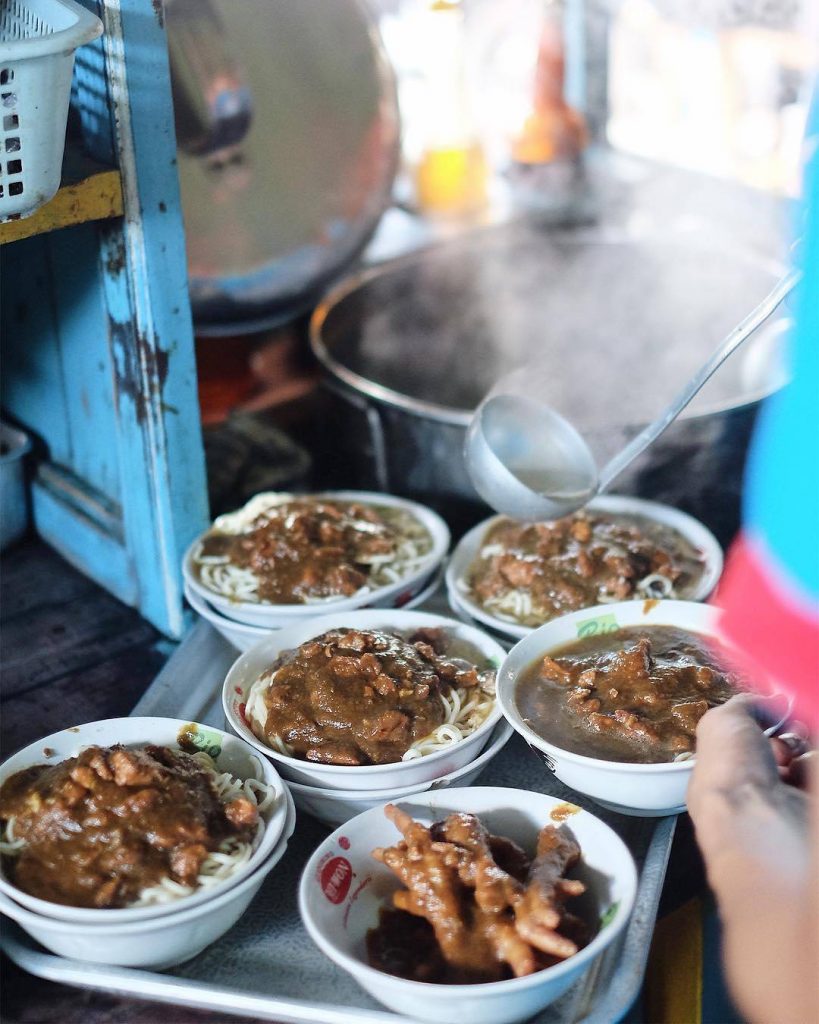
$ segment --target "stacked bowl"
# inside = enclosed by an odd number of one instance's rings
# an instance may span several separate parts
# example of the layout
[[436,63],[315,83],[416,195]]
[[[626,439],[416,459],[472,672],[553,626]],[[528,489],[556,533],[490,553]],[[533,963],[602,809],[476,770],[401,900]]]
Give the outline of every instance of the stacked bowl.
[[[331,491],[302,496],[281,492],[267,492],[256,495],[241,509],[218,517],[208,531],[195,539],[184,556],[183,571],[186,598],[193,609],[239,650],[245,651],[274,631],[294,625],[329,611],[344,612],[360,608],[413,608],[426,601],[439,584],[450,540],[449,529],[438,515],[424,506],[408,500],[378,493],[358,491]],[[335,595],[306,602],[273,603],[252,592],[231,591],[222,585],[203,555],[203,544],[215,534],[236,536],[251,529],[254,523],[268,511],[305,497],[391,510],[409,517],[423,532],[425,550],[394,572],[385,572],[377,583],[369,583],[348,596]]]
[[[206,879],[200,875],[198,886],[187,892],[169,879],[167,897],[118,908],[99,908],[69,905],[35,896],[14,883],[13,859],[20,844],[6,826],[2,847],[4,855],[0,878],[0,912],[17,922],[27,933],[52,952],[74,959],[121,966],[163,969],[188,960],[219,938],[239,919],[262,884],[284,854],[295,827],[295,808],[291,797],[272,764],[258,757],[242,739],[212,727],[169,719],[132,717],[94,722],[57,732],[20,750],[0,766],[0,786],[19,773],[40,765],[52,768],[92,746],[138,748],[153,745],[189,752],[206,752],[218,773],[228,773],[237,784],[257,780],[259,818],[249,850],[228,870]],[[141,788],[138,781],[128,791],[138,800]]]
[[338,612],[280,629],[239,657],[228,673],[223,690],[223,705],[229,728],[276,764],[277,770],[287,784],[298,807],[327,824],[337,826],[366,809],[437,788],[470,785],[505,744],[513,732],[494,697],[481,723],[465,736],[431,752],[388,763],[375,763],[358,765],[321,763],[288,754],[283,745],[273,746],[260,725],[247,710],[253,685],[298,647],[332,630],[378,631],[408,637],[420,630],[439,630],[450,644],[467,645],[493,673],[500,667],[505,651],[483,632],[459,621],[421,612],[386,608]]

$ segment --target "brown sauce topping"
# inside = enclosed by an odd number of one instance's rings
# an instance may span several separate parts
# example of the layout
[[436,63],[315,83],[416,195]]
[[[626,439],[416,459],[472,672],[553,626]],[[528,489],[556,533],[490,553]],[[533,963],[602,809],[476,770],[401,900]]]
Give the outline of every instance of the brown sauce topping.
[[212,530],[204,539],[199,557],[225,557],[235,566],[252,571],[258,579],[257,591],[252,599],[273,604],[297,604],[313,599],[353,595],[369,584],[381,586],[391,581],[383,574],[382,565],[400,564],[403,544],[411,540],[420,556],[432,548],[432,538],[419,522],[406,510],[351,502],[303,498],[270,507],[243,532],[235,534]]
[[561,648],[532,664],[522,675],[516,690],[516,703],[521,716],[534,731],[556,746],[582,755],[620,762],[664,762],[694,751],[696,725],[709,708],[721,704],[745,686],[744,680],[726,669],[718,654],[712,653],[705,638],[672,626],[623,627],[615,632],[583,638]]
[[[523,523],[503,518],[488,530],[480,547],[491,551],[472,562],[467,581],[473,598],[492,613],[508,617],[524,625],[536,626],[567,612],[609,601],[629,599],[640,593],[646,597],[667,596],[671,586],[675,597],[684,597],[693,591],[704,573],[703,555],[674,529],[643,517],[583,511],[553,522]],[[662,577],[653,586],[637,591],[642,580],[651,575]]]
[[427,828],[391,804],[384,810],[402,834],[403,841],[392,847],[374,850],[373,856],[392,870],[405,887],[393,894],[392,907],[382,907],[378,925],[366,934],[369,963],[380,970],[415,981],[456,984],[483,983],[528,975],[571,957],[591,939],[591,929],[566,904],[586,891],[583,882],[566,876],[580,861],[580,849],[569,829],[547,825],[540,831],[534,858],[506,837],[491,835],[474,814],[455,813]]
[[170,748],[150,745],[143,748],[89,746],[77,756],[53,765],[35,765],[11,776],[0,789],[0,817],[5,827],[12,818],[14,838],[26,841],[20,853],[4,858],[4,872],[16,886],[33,896],[56,903],[87,908],[122,908],[136,901],[144,890],[166,878],[194,887],[203,861],[229,837],[252,841],[259,815],[253,802],[240,796],[223,805],[214,787],[212,774],[190,755]]
[[351,766],[397,762],[413,743],[425,737],[446,719],[441,694],[449,694],[453,688],[487,687],[494,684],[494,675],[480,654],[464,643],[458,650],[442,629],[421,629],[407,639],[395,633],[372,630],[335,629],[282,654],[260,679],[269,680],[263,694],[267,714],[262,737],[270,744],[272,737],[280,737],[296,757],[322,763]]

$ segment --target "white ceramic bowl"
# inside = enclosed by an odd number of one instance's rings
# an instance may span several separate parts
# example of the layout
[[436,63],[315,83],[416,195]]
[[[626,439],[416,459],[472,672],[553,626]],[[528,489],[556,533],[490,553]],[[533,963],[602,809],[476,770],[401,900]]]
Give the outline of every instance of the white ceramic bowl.
[[565,615],[538,628],[515,646],[505,660],[498,677],[498,698],[506,718],[540,756],[546,766],[561,782],[612,810],[635,816],[659,816],[684,812],[686,792],[694,764],[694,757],[682,761],[644,764],[608,761],[567,751],[538,735],[523,719],[516,704],[515,693],[519,676],[538,659],[578,638],[629,626],[668,625],[718,640],[719,611],[709,605],[664,599],[660,602],[632,601],[602,605]]
[[[722,549],[713,534],[696,519],[668,505],[631,497],[606,495],[593,499],[586,507],[593,511],[627,515],[638,515],[675,529],[703,554],[704,570],[700,582],[686,600],[703,601],[714,591],[722,572],[723,564]],[[535,627],[524,626],[511,619],[493,614],[472,598],[466,583],[470,567],[478,556],[487,532],[502,517],[493,516],[474,527],[463,537],[454,550],[446,572],[446,584],[450,603],[459,615],[463,611],[477,622],[487,625],[503,634],[518,639],[528,636]]]
[[[424,506],[406,499],[366,491],[328,491],[304,496],[352,501],[368,504],[401,508],[412,514],[428,531],[432,539],[432,547],[416,570],[394,583],[371,589],[364,589],[351,597],[335,597],[307,604],[284,604],[278,605],[236,600],[220,595],[202,584],[195,570],[193,556],[205,534],[200,535],[187,550],[183,560],[183,573],[186,584],[223,616],[245,624],[271,628],[279,627],[321,614],[364,607],[401,607],[423,589],[446,557],[450,541],[449,530],[442,518]],[[292,499],[296,495],[271,493],[255,495],[251,502],[260,502],[259,512],[266,498],[272,504]],[[224,525],[234,513],[216,519],[214,526]]]
[[223,689],[223,705],[228,725],[241,737],[275,762],[284,780],[328,789],[351,790],[392,789],[428,781],[458,769],[474,759],[485,745],[494,726],[502,715],[497,705],[481,726],[465,739],[440,751],[410,760],[381,765],[341,766],[314,763],[282,754],[263,743],[251,730],[244,717],[244,708],[250,688],[262,673],[271,666],[282,652],[296,648],[302,643],[334,628],[393,629],[406,634],[420,628],[444,628],[449,634],[472,644],[497,668],[503,660],[506,651],[482,632],[459,621],[417,611],[373,609],[337,613],[298,624],[279,631],[241,655],[228,672]]
[[454,786],[463,787],[471,785],[500,751],[512,735],[514,729],[503,719],[495,727],[485,748],[478,758],[459,769],[424,783],[393,790],[349,791],[321,789],[292,782],[287,783],[298,810],[309,814],[320,821],[334,828],[369,809],[389,802],[393,803],[433,789],[442,789]]
[[268,627],[249,625],[238,622],[220,614],[215,608],[202,598],[200,594],[191,587],[190,583],[186,580],[184,584],[184,595],[189,604],[194,611],[211,625],[235,648],[240,651],[245,651],[281,627],[275,626]]
[[[256,778],[266,782],[276,790],[276,800],[264,814],[265,827],[254,841],[254,850],[250,859],[231,877],[208,888],[199,889],[175,902],[142,907],[114,909],[98,909],[67,906],[35,897],[16,887],[5,875],[0,866],[0,890],[16,902],[44,917],[81,924],[124,924],[162,917],[209,902],[254,873],[266,860],[279,841],[285,827],[288,810],[287,791],[270,761],[257,756],[242,739],[214,727],[197,725],[194,730],[201,748],[214,756],[220,769],[242,778]],[[0,786],[13,774],[35,764],[56,764],[79,753],[82,749],[92,745],[109,746],[116,744],[127,746],[150,744],[176,747],[180,730],[191,727],[192,723],[163,718],[131,717],[100,721],[62,730],[24,748],[0,765]]]
[[[579,808],[566,822],[582,847],[583,861],[576,874],[589,886],[584,909],[592,920],[608,920],[588,946],[569,959],[528,977],[474,985],[443,985],[408,981],[375,969],[366,962],[365,935],[377,923],[380,906],[389,905],[391,894],[401,886],[390,870],[372,858],[372,849],[395,844],[401,836],[379,808],[372,808],[338,828],[317,849],[306,866],[300,883],[299,902],[301,916],[310,937],[334,963],[350,974],[373,997],[404,1016],[435,1022],[467,1021],[471,1024],[502,1024],[527,1019],[560,997],[619,935],[627,923],[634,903],[637,877],[631,854],[616,833],[592,814]],[[429,792],[399,803],[403,810],[427,824],[455,811],[476,813],[491,832],[512,838],[531,853],[541,826],[550,823],[550,813],[562,802],[555,797],[514,789],[480,787]],[[334,889],[324,884],[333,875]]]
[[296,815],[291,796],[285,791],[286,822],[278,842],[255,871],[230,889],[197,906],[178,904],[173,912],[158,918],[118,924],[90,924],[52,919],[32,912],[0,894],[0,912],[16,921],[34,939],[53,952],[69,959],[121,966],[161,970],[189,960],[222,936],[242,915],[264,880],[284,854],[295,826]]
[[[240,651],[245,651],[283,626],[264,627],[244,624],[223,616],[197,593],[186,582],[184,586],[185,597],[193,609],[219,632],[231,645]],[[401,606],[406,611],[420,606],[430,598],[438,588],[443,577],[442,566],[423,589]],[[289,625],[289,621],[281,625]],[[327,614],[323,609],[321,614]]]

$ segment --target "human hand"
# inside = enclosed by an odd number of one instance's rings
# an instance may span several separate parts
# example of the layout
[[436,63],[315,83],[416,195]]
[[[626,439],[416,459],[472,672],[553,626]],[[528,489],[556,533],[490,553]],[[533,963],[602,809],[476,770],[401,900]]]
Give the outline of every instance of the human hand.
[[705,714],[698,726],[696,759],[688,794],[688,806],[704,858],[709,882],[716,896],[724,926],[726,973],[736,1001],[749,1021],[800,1023],[817,1018],[819,996],[814,981],[818,949],[816,863],[812,863],[808,795],[785,781],[798,776],[797,764],[804,762],[794,741],[768,741],[759,724],[765,702],[749,695],[741,695]]
[[760,862],[799,874],[805,869],[804,859],[807,841],[808,807],[805,794],[783,783],[782,775],[789,779],[795,758],[793,745],[783,741],[768,741],[761,727],[767,722],[766,707],[771,701],[744,693],[711,710],[700,721],[697,731],[697,751],[695,765],[687,796],[687,803],[710,874],[721,868],[723,859],[730,863],[738,857],[745,860],[752,855]]
[[805,730],[801,728],[797,731],[780,734],[770,739],[771,747],[782,781],[802,789],[806,789],[812,773],[819,770],[818,750],[811,748],[805,737]]

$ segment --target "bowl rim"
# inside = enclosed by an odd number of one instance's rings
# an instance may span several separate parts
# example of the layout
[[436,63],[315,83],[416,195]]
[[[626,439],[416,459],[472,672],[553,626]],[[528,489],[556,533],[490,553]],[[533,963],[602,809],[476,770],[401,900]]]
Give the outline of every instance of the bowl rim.
[[[587,503],[586,508],[617,514],[634,514],[671,527],[703,553],[704,569],[702,577],[690,596],[680,600],[695,602],[705,601],[715,590],[721,577],[724,564],[724,554],[721,546],[711,530],[692,515],[665,503],[626,495],[602,494]],[[464,585],[467,571],[474,560],[483,535],[499,520],[512,518],[502,515],[492,515],[479,523],[464,535],[453,550],[445,575],[448,595],[453,595],[466,613],[476,620],[519,640],[542,626],[528,626],[494,615],[473,599]],[[474,544],[477,549],[470,555],[466,554]],[[562,617],[557,615],[542,625]]]
[[[184,596],[195,612],[217,630],[233,631],[244,634],[250,639],[261,640],[267,638],[271,633],[281,630],[286,625],[266,626],[246,623],[226,617],[213,607],[192,588],[186,578],[183,584]],[[423,588],[408,601],[395,610],[414,610],[430,599],[444,579],[444,562],[434,572],[429,582],[424,584]],[[366,608],[352,610],[379,610]],[[298,620],[293,619],[289,625]]]
[[[37,764],[45,763],[57,765],[95,743],[82,741],[83,731],[102,727],[106,742],[99,745],[112,746],[119,742],[116,735],[123,724],[142,724],[147,732],[163,728],[178,732],[184,727],[192,724],[233,744],[238,742],[250,761],[256,766],[256,777],[269,784],[276,790],[277,798],[258,843],[247,862],[232,875],[207,888],[199,888],[177,900],[140,907],[102,908],[77,907],[53,902],[24,892],[10,880],[0,867],[0,894],[4,894],[16,904],[41,918],[90,926],[134,923],[162,918],[177,912],[179,905],[184,910],[206,905],[241,883],[258,869],[277,846],[287,826],[290,795],[284,782],[273,764],[260,757],[243,738],[218,727],[158,716],[129,716],[119,718],[98,720],[58,730],[20,749],[0,764],[0,786],[16,772]],[[51,745],[61,745],[63,737],[67,743],[69,735],[78,737],[74,753],[49,756],[42,752]],[[124,746],[133,747],[157,742],[149,738],[125,741]],[[7,771],[7,764],[19,758],[22,763],[12,772]],[[163,746],[179,745],[165,742]]]
[[502,632],[496,622],[491,623],[475,618],[461,602],[460,595],[448,586],[446,592],[448,605],[454,615],[466,623],[485,631],[502,645],[506,644],[508,650],[528,634],[519,635],[508,632]]
[[[613,942],[628,924],[635,904],[638,878],[634,859],[623,840],[612,827],[592,812],[581,806],[579,810],[596,820],[626,855],[625,862],[628,866],[624,874],[627,891],[620,900],[613,919],[596,934],[590,943],[573,956],[533,974],[499,981],[474,984],[443,984],[404,979],[373,967],[354,956],[338,949],[320,930],[308,910],[308,890],[317,866],[339,833],[349,834],[358,819],[383,808],[375,807],[362,812],[332,831],[315,849],[306,863],[299,880],[298,903],[300,917],[309,936],[332,961],[356,977],[360,973],[375,979],[387,979],[408,992],[440,993],[442,989],[452,993],[454,998],[460,995],[499,995],[503,992],[518,992],[535,987],[549,979],[559,977],[573,969],[591,961]],[[552,795],[507,787],[452,787],[445,791],[449,797],[464,793],[481,794],[486,792],[523,794],[529,798],[545,799],[556,806],[566,802]],[[426,794],[418,794],[421,803]]]
[[[664,599],[655,603],[642,599],[599,605],[579,610],[549,621],[518,642],[509,652],[498,673],[497,682],[497,699],[503,710],[504,717],[529,745],[569,762],[604,772],[654,775],[691,772],[696,762],[696,751],[684,760],[648,763],[613,761],[568,751],[539,735],[526,724],[516,706],[514,695],[520,672],[554,648],[565,646],[569,641],[564,640],[548,641],[547,636],[555,631],[555,627],[559,622],[563,627],[578,620],[633,611],[642,606],[644,616],[667,616],[668,620],[655,618],[649,619],[646,625],[671,626],[717,640],[724,646],[730,646],[720,634],[718,626],[721,613],[714,606],[694,601]],[[673,620],[683,612],[687,615],[701,618],[702,626],[681,625]],[[525,666],[511,669],[508,662],[522,659],[524,647],[527,651]],[[779,721],[764,731],[765,735],[772,735],[787,717],[787,710]],[[638,623],[627,622],[622,625],[627,628]]]
[[[329,765],[288,756],[264,744],[244,722],[240,721],[233,709],[233,699],[237,691],[236,676],[269,645],[277,650],[269,656],[271,661],[283,650],[300,644],[331,629],[349,626],[362,629],[377,628],[377,623],[367,623],[371,618],[396,619],[393,625],[384,623],[379,627],[404,630],[422,627],[454,628],[477,646],[494,665],[497,679],[506,654],[501,645],[481,630],[462,621],[431,613],[405,609],[375,608],[351,610],[347,612],[318,617],[282,628],[240,654],[228,671],[222,689],[222,704],[229,727],[257,750],[285,766],[335,777],[341,772],[359,777],[387,772],[399,772],[420,763],[431,764],[450,756],[459,743],[412,760],[369,765],[349,766]],[[481,736],[486,736],[503,716],[496,692],[495,706],[482,724],[460,743],[473,743]],[[289,634],[301,634],[305,630],[309,631],[301,640],[289,640]]]
[[[432,547],[417,570],[397,581],[346,597],[330,598],[318,604],[275,604],[253,601],[237,601],[219,594],[202,584],[193,568],[193,555],[204,538],[213,528],[219,517],[195,538],[186,550],[182,560],[183,577],[193,590],[228,619],[232,619],[231,611],[241,614],[271,615],[296,620],[315,617],[320,614],[358,608],[415,582],[434,571],[445,560],[451,541],[451,535],[445,520],[431,508],[410,499],[372,491],[343,489],[309,492],[263,491],[253,496],[239,508],[225,515],[241,511],[251,502],[268,495],[278,503],[297,498],[323,498],[354,501],[364,504],[403,508],[417,518],[432,537]],[[257,626],[261,623],[238,619],[241,624]]]
[[183,590],[184,596],[193,610],[203,619],[217,629],[230,629],[248,636],[257,640],[264,638],[272,631],[281,627],[255,625],[228,618],[209,605],[199,592],[192,587],[187,577],[183,580]]
[[99,938],[123,934],[138,935],[164,928],[173,927],[193,921],[206,914],[213,914],[238,898],[254,885],[258,887],[284,855],[294,832],[297,814],[293,798],[285,786],[286,819],[281,836],[265,858],[256,868],[234,886],[217,894],[213,900],[171,912],[163,916],[131,921],[123,921],[97,924],[46,917],[19,904],[0,891],[0,913],[6,914],[25,928],[29,925],[38,929],[64,933],[71,933],[81,929],[87,934]]
[[487,744],[475,759],[447,774],[408,786],[373,790],[337,790],[314,787],[303,783],[285,780],[285,784],[290,790],[295,789],[298,793],[337,801],[341,803],[383,798],[384,802],[390,802],[394,800],[417,795],[433,789],[459,788],[439,785],[443,780],[465,775],[471,770],[486,764],[495,757],[511,738],[515,731],[510,722],[503,715],[495,724]]

